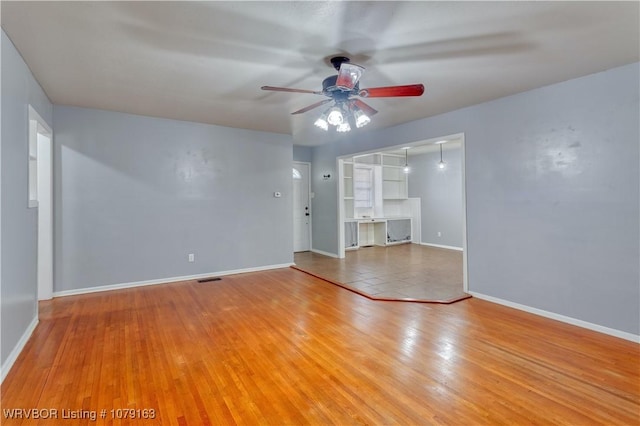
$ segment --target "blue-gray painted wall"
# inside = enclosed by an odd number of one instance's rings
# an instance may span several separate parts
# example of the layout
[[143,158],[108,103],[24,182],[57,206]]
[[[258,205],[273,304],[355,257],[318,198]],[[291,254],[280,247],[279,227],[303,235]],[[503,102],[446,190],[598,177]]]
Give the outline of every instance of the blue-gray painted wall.
[[293,160],[300,162],[312,162],[312,148],[307,146],[293,145]]
[[463,248],[463,220],[462,160],[460,144],[451,149],[447,148],[443,150],[443,157],[446,166],[443,170],[438,167],[440,156],[439,151],[416,155],[410,157],[411,172],[408,176],[408,189],[409,197],[418,197],[421,201],[421,243]]
[[[54,110],[54,203],[55,236],[54,291],[61,291],[291,263],[293,258],[291,191],[292,140],[290,136],[90,109],[55,105]],[[187,262],[189,252],[195,254],[195,263]],[[283,193],[281,198],[274,198],[275,191]]]
[[[469,290],[633,334],[640,335],[639,230],[639,95],[640,65],[636,63],[406,124],[360,135],[355,134],[334,144],[313,148],[313,165],[317,173],[322,167],[335,174],[335,160],[338,156],[459,133],[465,133],[465,161],[468,275]],[[320,183],[314,174],[313,243],[315,249],[337,254],[337,185]]]
[[7,359],[37,315],[37,208],[28,208],[28,135],[29,117],[28,108],[30,104],[51,127],[52,121],[52,105],[6,34],[2,30],[1,37],[1,59],[2,65],[1,88],[2,95],[1,162],[1,212],[1,282],[0,286],[1,346],[0,358],[3,368]]

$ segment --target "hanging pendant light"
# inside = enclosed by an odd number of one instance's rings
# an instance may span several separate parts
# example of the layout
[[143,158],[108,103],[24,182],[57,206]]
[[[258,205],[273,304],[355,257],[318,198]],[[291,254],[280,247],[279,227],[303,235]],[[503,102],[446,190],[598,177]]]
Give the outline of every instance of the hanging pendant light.
[[440,163],[439,161],[438,166],[440,169],[444,169],[446,164],[443,160],[442,155],[442,147],[443,143],[440,143]]
[[410,173],[410,168],[408,165],[408,148],[406,148],[405,151],[405,164],[403,170],[404,173],[406,174]]

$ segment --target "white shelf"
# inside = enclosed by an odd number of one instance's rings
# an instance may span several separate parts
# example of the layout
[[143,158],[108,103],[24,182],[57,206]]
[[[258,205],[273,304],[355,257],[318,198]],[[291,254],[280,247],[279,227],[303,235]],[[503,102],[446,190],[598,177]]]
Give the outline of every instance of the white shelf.
[[405,199],[408,197],[407,184],[406,179],[404,180],[384,180],[383,183],[383,190],[382,188],[383,199]]
[[373,154],[368,154],[355,157],[354,158],[354,163],[360,164],[371,165],[380,165],[382,162],[380,153],[371,153]]
[[382,159],[382,164],[386,167],[403,167],[405,162],[405,155],[389,154],[382,154],[383,158]]

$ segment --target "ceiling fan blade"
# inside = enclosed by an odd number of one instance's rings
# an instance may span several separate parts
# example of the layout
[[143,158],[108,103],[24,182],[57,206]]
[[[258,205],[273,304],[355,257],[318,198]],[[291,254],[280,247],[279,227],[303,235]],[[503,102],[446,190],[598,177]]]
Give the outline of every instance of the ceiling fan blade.
[[301,109],[291,113],[292,115],[299,114],[306,112],[312,109],[316,108],[329,102],[333,101],[333,99],[326,99],[319,102],[313,104]]
[[345,62],[341,64],[335,85],[339,88],[348,90],[352,90],[355,86],[364,72],[365,68],[355,64]]
[[371,88],[363,89],[359,91],[358,95],[362,97],[390,97],[413,96],[421,96],[424,92],[424,85],[420,84],[412,84],[414,85],[394,86]]
[[289,92],[300,93],[319,94],[323,94],[322,92],[302,89],[284,88],[280,87],[268,86],[262,86],[261,89],[264,90],[270,91]]
[[366,115],[370,117],[379,112],[364,102],[358,99],[353,99],[353,104],[362,110]]

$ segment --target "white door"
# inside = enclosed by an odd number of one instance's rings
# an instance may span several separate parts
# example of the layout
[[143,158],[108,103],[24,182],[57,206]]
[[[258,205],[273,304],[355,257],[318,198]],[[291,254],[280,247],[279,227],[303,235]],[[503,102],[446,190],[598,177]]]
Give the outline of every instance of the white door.
[[305,163],[293,162],[293,215],[294,229],[293,233],[294,239],[293,244],[294,248],[294,252],[310,251],[310,221],[311,217],[310,204],[310,185],[309,176],[310,164]]

